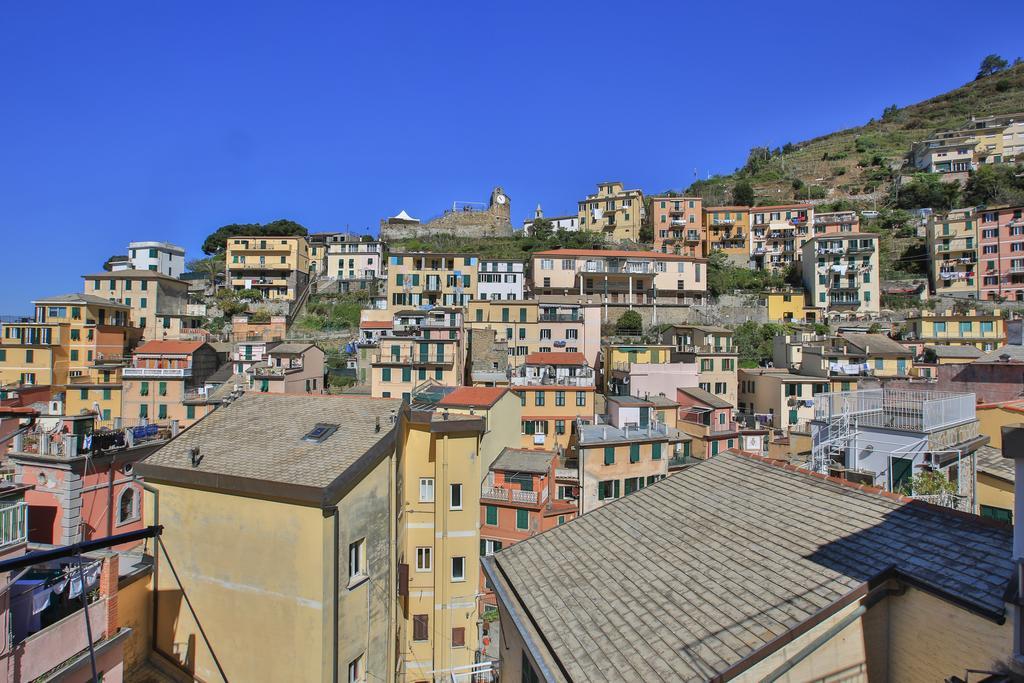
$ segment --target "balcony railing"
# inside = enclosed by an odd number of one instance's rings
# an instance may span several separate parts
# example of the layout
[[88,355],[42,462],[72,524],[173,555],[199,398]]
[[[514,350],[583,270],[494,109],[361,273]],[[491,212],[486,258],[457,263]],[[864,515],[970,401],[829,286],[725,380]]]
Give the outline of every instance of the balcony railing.
[[706,344],[702,345],[688,344],[680,344],[675,348],[678,353],[737,353],[736,347],[731,345],[714,345]]
[[247,270],[287,271],[292,271],[288,263],[228,263],[228,271]]
[[113,355],[98,355],[91,364],[95,367],[118,367],[127,364],[131,360],[129,356]]
[[378,353],[373,358],[372,362],[377,364],[410,365],[428,365],[439,364],[448,365],[455,362],[455,354],[450,353],[441,355],[435,354],[426,355],[416,354],[404,354],[396,355],[384,353]]
[[288,374],[298,372],[302,370],[304,366],[298,365],[289,367],[281,366],[271,366],[253,367],[253,374],[257,377],[283,377]]
[[866,389],[853,391],[823,393],[815,395],[814,416],[817,421],[827,421],[841,415],[856,417],[859,425],[915,431],[934,431],[975,419],[975,394],[887,389]]
[[0,548],[27,541],[27,526],[28,504],[24,502],[18,502],[0,507]]
[[583,321],[583,315],[578,313],[541,313],[537,319],[541,322],[578,322]]
[[516,489],[510,489],[499,487],[483,487],[481,491],[481,499],[493,500],[534,505],[545,502],[548,497],[548,492],[546,487],[539,491],[528,491]]
[[603,273],[637,275],[655,274],[657,272],[651,262],[644,262],[642,263],[634,263],[627,265],[616,265],[601,263],[591,263],[585,264],[578,270],[585,273]]
[[160,378],[164,377],[177,378],[191,377],[192,373],[192,368],[160,368],[138,367],[127,367],[122,370],[122,376],[127,379],[132,378]]
[[546,386],[592,387],[595,386],[595,380],[593,375],[589,376],[564,376],[556,377],[545,374],[540,376],[523,376],[511,375],[510,380],[511,386]]

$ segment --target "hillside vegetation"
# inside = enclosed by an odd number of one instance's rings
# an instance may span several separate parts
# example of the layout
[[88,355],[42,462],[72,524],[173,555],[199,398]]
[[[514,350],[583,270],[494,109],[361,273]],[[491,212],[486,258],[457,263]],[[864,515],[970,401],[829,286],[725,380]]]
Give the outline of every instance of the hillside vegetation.
[[971,82],[959,88],[919,103],[900,108],[892,106],[864,125],[775,149],[754,147],[745,164],[734,173],[696,182],[685,192],[704,196],[706,204],[730,204],[735,186],[746,181],[753,185],[756,204],[765,204],[811,199],[879,201],[888,199],[890,181],[899,174],[912,172],[906,159],[912,143],[929,138],[938,131],[963,125],[970,117],[1024,112],[1024,64],[1016,64],[1002,71]]

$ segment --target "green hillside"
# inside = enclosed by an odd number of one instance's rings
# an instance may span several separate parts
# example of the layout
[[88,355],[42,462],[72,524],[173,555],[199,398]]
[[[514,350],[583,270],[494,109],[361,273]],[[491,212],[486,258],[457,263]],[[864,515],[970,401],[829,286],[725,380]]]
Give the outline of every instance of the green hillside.
[[734,173],[694,183],[686,192],[704,196],[706,204],[722,204],[731,202],[732,188],[739,182],[746,179],[754,186],[756,203],[765,204],[806,199],[852,200],[861,203],[884,199],[892,178],[902,169],[905,174],[910,170],[906,160],[912,142],[929,138],[938,131],[963,125],[970,117],[1024,112],[1024,64],[1017,64],[997,73],[928,100],[901,108],[891,107],[864,125],[786,146],[780,149],[754,148],[743,166]]

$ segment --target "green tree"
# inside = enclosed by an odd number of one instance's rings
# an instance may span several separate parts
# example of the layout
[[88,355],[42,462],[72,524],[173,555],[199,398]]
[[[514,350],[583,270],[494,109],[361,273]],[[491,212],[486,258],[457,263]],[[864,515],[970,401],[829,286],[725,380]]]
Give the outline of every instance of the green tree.
[[899,112],[899,108],[895,103],[884,108],[881,119],[884,121],[888,121],[896,117]]
[[262,301],[264,297],[261,291],[254,289],[244,289],[236,293],[236,298],[241,301],[250,302],[255,302]]
[[755,174],[767,166],[772,155],[772,151],[767,147],[755,147],[750,150],[745,164],[740,172],[751,175]]
[[1002,164],[984,164],[969,176],[964,188],[964,203],[971,206],[997,204],[1012,204],[1019,205],[1024,202],[1024,165],[1015,167]]
[[643,321],[641,315],[637,311],[629,310],[623,313],[616,322],[616,331],[618,334],[631,335],[637,335],[642,333]]
[[308,231],[305,227],[291,220],[281,219],[263,225],[255,223],[249,224],[231,224],[219,228],[205,239],[201,250],[208,255],[218,254],[225,251],[228,238],[234,236],[276,236],[307,235]]
[[538,218],[533,221],[530,230],[530,236],[536,239],[543,240],[549,240],[553,237],[555,230],[554,225],[548,218]]
[[738,206],[753,206],[755,200],[754,189],[750,182],[745,180],[741,180],[733,187],[732,199],[733,203]]
[[943,183],[937,173],[920,173],[915,175],[913,180],[905,187],[900,190],[897,204],[897,208],[906,209],[930,208],[940,211],[944,211],[954,208],[959,202],[959,185],[955,183]]
[[653,227],[650,223],[645,221],[642,225],[639,232],[639,242],[645,244],[650,244],[654,242],[654,231]]
[[1007,68],[1009,64],[1006,60],[996,54],[989,54],[982,60],[975,81],[999,72]]
[[186,265],[188,271],[204,274],[211,282],[219,275],[224,273],[225,267],[225,255],[222,253],[207,258],[190,260]]

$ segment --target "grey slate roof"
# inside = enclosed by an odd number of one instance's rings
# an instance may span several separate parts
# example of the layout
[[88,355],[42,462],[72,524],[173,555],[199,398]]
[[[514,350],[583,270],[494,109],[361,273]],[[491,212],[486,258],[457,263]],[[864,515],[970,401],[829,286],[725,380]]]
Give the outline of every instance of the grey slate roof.
[[292,342],[294,343],[282,343],[275,346],[270,352],[274,354],[300,354],[314,345],[310,343]]
[[499,576],[498,586],[519,615],[527,636],[543,650],[544,658],[562,681],[668,681],[709,680],[892,566],[994,615],[1004,611],[1003,593],[1013,573],[1011,528],[919,503],[907,503],[727,451],[554,529],[514,545],[484,560],[489,572]]
[[[391,431],[390,414],[400,409],[402,400],[338,396],[265,394],[258,393],[244,395],[229,405],[217,409],[175,438],[145,461],[141,466],[157,466],[195,473],[221,475],[314,487],[326,487]],[[332,423],[340,426],[335,433],[317,445],[301,440],[317,423]],[[202,461],[196,469],[190,466],[190,449],[199,445]],[[381,424],[380,433],[374,431],[377,417]]]
[[108,299],[88,294],[73,293],[36,299],[32,302],[45,304],[54,303],[77,303],[102,306],[121,309],[130,309],[130,306]]
[[1004,458],[1000,449],[990,446],[982,446],[976,452],[976,464],[978,471],[983,472],[1010,482],[1015,482],[1015,467],[1013,459],[1008,458]]
[[930,345],[925,347],[925,351],[932,351],[937,358],[959,358],[971,360],[982,357],[983,352],[973,345],[952,346],[946,345]]
[[1001,359],[1004,355],[1008,356],[1011,363],[1019,363],[1024,362],[1024,346],[1016,345],[1006,345],[989,352],[974,361],[976,363],[1001,363],[1008,362]]
[[709,392],[698,387],[679,387],[678,390],[683,392],[692,398],[712,408],[729,408],[733,407],[731,403],[720,398]]
[[862,350],[869,348],[872,353],[896,354],[908,356],[912,356],[913,352],[907,347],[883,334],[873,333],[844,332],[838,336],[847,340],[849,343]]
[[522,449],[505,447],[491,465],[491,469],[505,471],[543,474],[547,472],[553,457],[552,451]]

